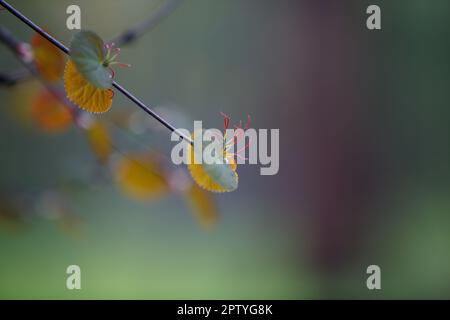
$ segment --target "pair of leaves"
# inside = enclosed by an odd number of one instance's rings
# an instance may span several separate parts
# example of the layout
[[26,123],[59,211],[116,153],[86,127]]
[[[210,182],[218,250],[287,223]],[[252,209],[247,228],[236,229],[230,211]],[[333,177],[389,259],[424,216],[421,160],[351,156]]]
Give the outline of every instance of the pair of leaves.
[[68,98],[82,109],[94,113],[102,113],[108,111],[111,107],[114,94],[111,88],[112,84],[112,72],[109,68],[109,62],[106,55],[105,45],[102,39],[97,35],[90,31],[81,31],[74,35],[70,45],[71,59],[67,62],[64,74],[64,83]]
[[[187,156],[189,160],[188,169],[195,182],[201,187],[209,191],[218,193],[229,192],[236,190],[238,186],[238,176],[236,172],[237,165],[233,158],[225,153],[224,156],[223,163],[218,163],[208,164],[204,162],[200,164],[199,161],[201,155],[197,155],[193,147],[189,143],[187,151]],[[213,142],[204,143],[201,149],[202,150],[206,147],[208,143],[215,143]],[[195,131],[191,136],[191,140],[195,141]]]
[[84,110],[94,113],[100,113],[108,111],[112,104],[113,92],[111,88],[112,84],[112,71],[109,65],[112,61],[109,61],[107,56],[104,42],[99,36],[90,31],[80,31],[74,35],[70,45],[71,57],[65,65],[65,59],[62,52],[47,40],[37,33],[31,40],[34,54],[34,60],[41,77],[47,81],[52,82],[59,80],[64,72],[64,82],[67,95],[71,101]]
[[[65,73],[65,83],[67,92],[70,99],[85,109],[94,112],[104,112],[107,105],[108,110],[112,100],[112,96],[107,94],[112,82],[110,70],[108,68],[109,61],[108,60],[109,52],[106,56],[103,40],[93,33],[88,31],[76,33],[71,43],[71,55],[72,61],[68,62]],[[188,167],[192,177],[200,186],[209,191],[216,192],[226,192],[233,191],[237,188],[238,180],[235,163],[231,162],[223,164],[196,164],[192,163]],[[135,182],[142,181],[129,176],[130,180],[134,180],[132,193],[139,194],[142,190],[149,189],[149,185],[141,186]],[[137,167],[133,167],[134,171],[126,172],[124,174],[146,175]],[[154,176],[149,176],[147,184],[150,184],[156,181]],[[147,168],[146,173],[151,172],[151,168]],[[231,157],[226,159],[232,161]],[[190,152],[193,158],[194,153]],[[144,191],[143,196],[147,196]],[[125,188],[129,191],[129,187]],[[162,184],[160,186],[162,190]]]

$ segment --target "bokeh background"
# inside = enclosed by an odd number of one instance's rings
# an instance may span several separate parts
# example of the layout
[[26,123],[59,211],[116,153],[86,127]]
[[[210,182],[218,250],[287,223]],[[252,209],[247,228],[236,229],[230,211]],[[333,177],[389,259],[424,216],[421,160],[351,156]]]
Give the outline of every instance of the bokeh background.
[[[231,299],[398,298],[450,298],[450,179],[449,71],[448,16],[450,4],[447,0],[346,1],[248,0],[185,0],[174,13],[130,46],[122,47],[121,61],[133,64],[131,69],[119,70],[115,78],[146,102],[164,112],[168,119],[180,126],[196,119],[211,127],[222,127],[221,110],[237,120],[251,114],[254,128],[280,128],[280,170],[277,176],[260,176],[258,166],[239,166],[239,190],[214,197],[219,218],[213,228],[205,229],[179,193],[152,200],[138,202],[124,194],[108,174],[97,174],[98,163],[87,145],[84,133],[74,126],[62,134],[46,134],[34,126],[26,111],[33,93],[41,85],[30,80],[13,87],[0,87],[0,188],[1,192],[0,245],[0,298],[18,298]],[[66,44],[74,33],[65,28],[67,5],[78,4],[82,10],[82,28],[95,30],[106,40],[147,17],[162,3],[158,0],[35,1],[11,0],[11,3]],[[156,151],[168,163],[172,142],[164,130],[128,131],[110,125],[119,151],[142,150]],[[140,120],[148,117],[117,93],[111,114],[94,117],[111,124],[124,112]],[[8,13],[0,11],[0,23],[25,42],[30,40],[33,32]],[[366,30],[366,7],[376,3],[382,8],[382,31]],[[82,271],[82,290],[68,291],[65,286],[67,265],[78,264]],[[381,266],[383,290],[369,291],[366,287],[366,267],[372,264]],[[0,71],[7,72],[22,68],[6,47],[0,45]],[[68,220],[54,214],[57,195],[63,193],[71,214]]]

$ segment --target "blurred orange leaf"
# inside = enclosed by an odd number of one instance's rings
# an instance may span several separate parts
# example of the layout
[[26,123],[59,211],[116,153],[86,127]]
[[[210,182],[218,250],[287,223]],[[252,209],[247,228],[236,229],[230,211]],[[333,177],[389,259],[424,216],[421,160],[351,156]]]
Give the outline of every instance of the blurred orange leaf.
[[72,114],[68,107],[65,105],[49,91],[45,89],[38,93],[33,102],[31,112],[34,121],[42,130],[52,133],[58,133],[64,131],[72,124],[73,120]]
[[64,71],[64,65],[65,59],[63,53],[51,43],[40,35],[36,33],[33,37],[31,43],[34,50],[34,57],[35,63],[39,72],[44,79],[48,81],[55,81],[59,80],[62,76]]
[[186,197],[190,206],[192,211],[203,227],[208,230],[212,229],[216,223],[218,219],[218,214],[216,204],[214,200],[213,195],[193,184],[191,188],[186,191]]
[[121,158],[115,170],[115,177],[119,187],[126,194],[132,198],[139,200],[147,200],[156,199],[166,194],[169,190],[168,181],[162,173],[158,165],[150,155],[132,155],[131,156]]
[[87,130],[87,135],[91,148],[101,163],[105,163],[107,162],[112,151],[111,138],[107,129],[101,122],[95,121]]

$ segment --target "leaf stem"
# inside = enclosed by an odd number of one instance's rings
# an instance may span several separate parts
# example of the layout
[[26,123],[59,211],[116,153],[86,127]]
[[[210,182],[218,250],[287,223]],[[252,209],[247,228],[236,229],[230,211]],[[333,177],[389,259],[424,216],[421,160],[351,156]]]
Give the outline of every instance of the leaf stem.
[[[115,81],[113,81],[112,86],[133,102],[145,112],[151,116],[159,122],[164,126],[192,145],[193,145],[193,141],[191,139],[180,132],[171,124],[155,112],[149,107],[121,85]],[[4,0],[0,0],[0,5],[1,5],[12,14],[54,45],[60,50],[70,56],[70,51],[68,47],[67,47],[44,30]]]

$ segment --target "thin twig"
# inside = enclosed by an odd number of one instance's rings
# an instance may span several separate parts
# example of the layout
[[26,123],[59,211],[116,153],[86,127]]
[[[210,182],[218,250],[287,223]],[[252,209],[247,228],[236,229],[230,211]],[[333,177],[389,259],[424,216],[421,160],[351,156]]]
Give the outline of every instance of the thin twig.
[[[174,126],[160,116],[144,103],[124,87],[115,81],[114,80],[112,84],[114,88],[115,88],[125,96],[132,101],[145,112],[154,118],[167,128],[189,143],[193,145],[193,141],[182,133],[177,130]],[[0,4],[7,10],[23,22],[32,29],[38,33],[45,38],[59,49],[68,55],[70,55],[70,51],[67,47],[44,30],[4,0],[0,0]],[[11,44],[7,42],[7,45],[11,45]]]
[[31,47],[26,43],[22,42],[15,37],[13,35],[9,30],[2,26],[0,26],[0,41],[4,44],[18,57],[20,61],[26,69],[26,72],[30,73],[35,78],[38,74],[35,65],[33,62],[31,51]]
[[160,22],[166,18],[176,10],[182,2],[184,0],[165,0],[153,14],[147,19],[137,24],[133,27],[119,34],[110,40],[109,42],[114,43],[119,47],[129,44],[133,42],[138,38],[142,36],[149,31],[155,28]]

